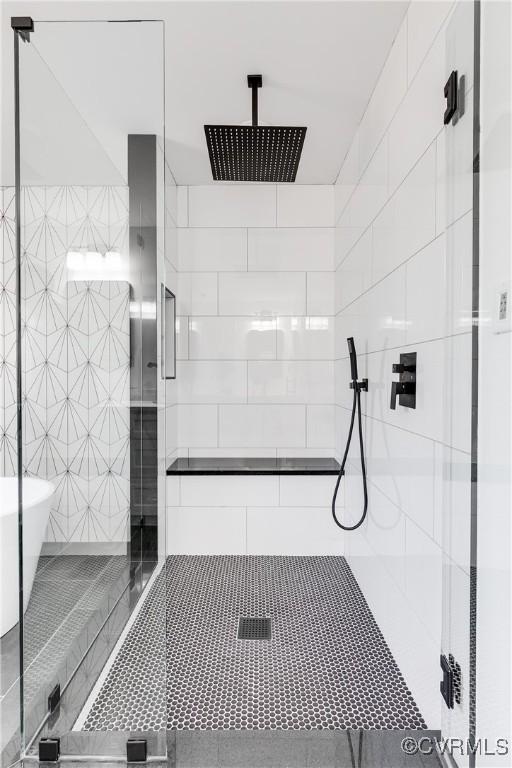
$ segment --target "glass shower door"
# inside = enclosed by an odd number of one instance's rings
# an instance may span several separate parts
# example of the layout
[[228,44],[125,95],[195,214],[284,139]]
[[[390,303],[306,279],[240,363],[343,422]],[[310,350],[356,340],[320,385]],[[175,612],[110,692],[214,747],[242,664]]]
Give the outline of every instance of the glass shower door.
[[[163,32],[162,23],[36,22],[28,40],[20,42],[20,169],[22,460],[23,474],[21,583],[23,587],[23,617],[19,633],[23,657],[22,749],[36,755],[42,740],[49,757],[56,748],[63,755],[125,755],[128,738],[144,738],[151,756],[165,755],[165,742],[148,723],[137,720],[137,703],[127,682],[124,701],[116,703],[116,719],[113,723],[107,695],[112,658],[128,652],[120,647],[139,617],[141,592],[159,573],[164,534],[159,511],[157,436],[160,413],[158,395],[157,260],[163,252],[157,202],[162,195],[163,135]],[[165,613],[152,605],[154,695],[165,693]]]

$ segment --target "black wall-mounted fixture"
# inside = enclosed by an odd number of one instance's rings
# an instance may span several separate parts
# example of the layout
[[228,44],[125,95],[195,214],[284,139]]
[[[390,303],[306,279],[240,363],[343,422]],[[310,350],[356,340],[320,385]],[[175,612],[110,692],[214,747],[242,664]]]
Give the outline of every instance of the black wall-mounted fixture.
[[30,33],[34,31],[34,23],[32,17],[11,17],[11,28],[16,31],[24,42],[30,42]]
[[465,81],[466,79],[464,75],[458,77],[458,73],[455,69],[451,73],[444,87],[444,95],[446,99],[446,108],[443,120],[445,126],[451,122],[454,127],[465,112]]
[[127,739],[127,762],[146,762],[147,758],[147,741],[143,739]]
[[247,76],[248,87],[252,90],[252,125],[205,125],[204,128],[211,166],[213,179],[217,181],[291,182],[295,181],[306,133],[307,127],[258,126],[258,89],[262,87],[263,79],[261,74]]
[[400,374],[399,381],[392,381],[391,391],[390,408],[395,410],[397,397],[401,406],[416,409],[416,369],[417,353],[401,353],[399,364],[393,364],[392,371]]
[[454,707],[454,690],[453,673],[451,665],[445,655],[440,655],[440,663],[443,675],[443,678],[440,683],[440,691],[448,708],[453,709]]
[[448,125],[452,119],[457,109],[458,83],[458,74],[456,70],[451,72],[451,73],[444,87],[444,95],[446,99],[446,109],[444,113],[444,125]]
[[58,762],[60,755],[60,738],[43,738],[39,740],[38,751],[39,762]]

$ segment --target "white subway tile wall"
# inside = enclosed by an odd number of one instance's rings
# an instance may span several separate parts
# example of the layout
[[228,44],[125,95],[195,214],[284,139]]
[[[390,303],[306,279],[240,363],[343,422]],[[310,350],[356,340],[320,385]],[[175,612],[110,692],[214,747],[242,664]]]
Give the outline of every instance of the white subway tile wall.
[[333,482],[332,476],[168,476],[167,481],[167,545],[169,554],[215,554],[328,555],[343,554],[343,540],[340,530],[333,524],[330,507]]
[[178,188],[178,256],[177,295],[179,336],[177,378],[178,439],[177,450],[180,455],[235,455],[235,451],[267,456],[294,449],[305,455],[334,455],[334,432],[331,420],[334,412],[334,186],[211,185],[203,187]]
[[[456,647],[467,686],[467,657],[462,653],[469,617],[456,624],[453,617],[441,625],[443,568],[458,574],[445,582],[453,600],[468,601],[470,408],[471,356],[471,212],[472,62],[467,40],[472,40],[470,11],[452,2],[423,3],[412,1],[335,184],[336,223],[335,244],[335,379],[337,456],[342,452],[351,399],[347,386],[349,371],[345,338],[354,335],[359,355],[360,376],[369,376],[369,393],[362,395],[369,483],[369,516],[363,527],[345,537],[345,554],[430,728],[442,725],[437,666],[441,641],[446,655]],[[389,408],[392,366],[404,351],[417,352],[417,409]],[[443,86],[452,68],[466,75],[466,112],[456,128],[443,126]],[[350,455],[354,475],[346,478],[344,497],[347,519],[356,519],[362,503],[361,481],[355,448]],[[458,718],[468,718],[467,698],[451,720],[443,715],[446,732],[454,732]]]

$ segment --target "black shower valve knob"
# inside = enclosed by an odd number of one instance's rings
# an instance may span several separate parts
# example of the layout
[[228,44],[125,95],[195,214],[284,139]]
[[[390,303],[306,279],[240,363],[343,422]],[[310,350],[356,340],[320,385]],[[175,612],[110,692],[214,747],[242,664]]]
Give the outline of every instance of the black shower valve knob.
[[401,363],[397,363],[392,365],[392,372],[401,374],[407,372],[413,373],[417,370],[415,365],[409,365]]

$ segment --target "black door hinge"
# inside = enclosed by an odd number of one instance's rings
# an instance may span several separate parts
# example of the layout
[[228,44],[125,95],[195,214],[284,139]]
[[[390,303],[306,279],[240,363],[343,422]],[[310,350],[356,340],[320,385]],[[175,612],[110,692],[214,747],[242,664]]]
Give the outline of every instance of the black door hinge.
[[448,708],[452,709],[454,706],[454,696],[453,673],[451,666],[445,655],[440,655],[440,663],[443,675],[443,678],[440,683],[440,691]]

